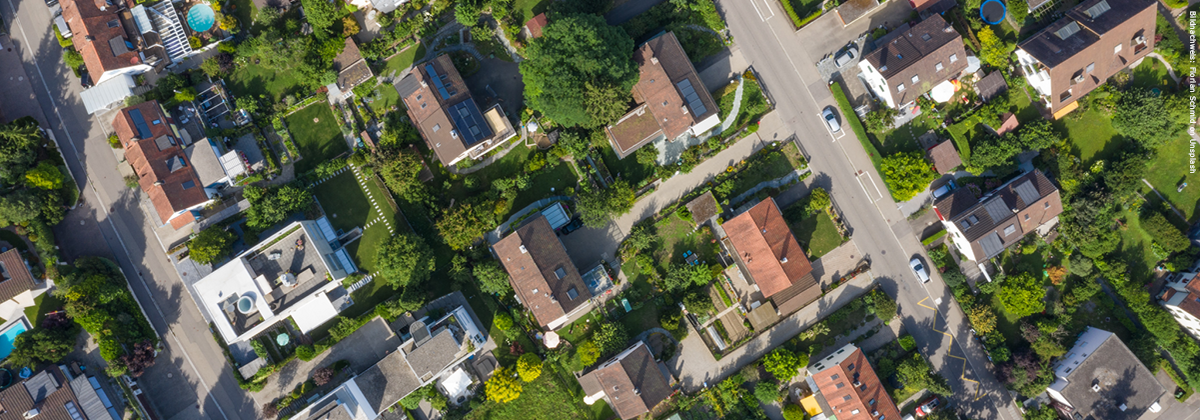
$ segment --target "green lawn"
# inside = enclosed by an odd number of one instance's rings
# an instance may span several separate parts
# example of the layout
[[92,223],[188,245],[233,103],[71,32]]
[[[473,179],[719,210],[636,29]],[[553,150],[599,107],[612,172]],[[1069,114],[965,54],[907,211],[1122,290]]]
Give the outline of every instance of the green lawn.
[[836,226],[828,214],[821,212],[797,221],[789,220],[788,223],[797,240],[805,250],[810,260],[815,260],[836,248],[846,241],[838,231]]
[[885,156],[897,153],[922,150],[917,138],[929,131],[937,128],[938,124],[935,118],[927,117],[917,117],[906,124],[883,133],[870,132],[876,144],[878,151]]
[[226,78],[226,82],[235,97],[250,95],[255,97],[266,95],[270,100],[281,101],[283,97],[289,94],[299,95],[301,87],[298,82],[299,77],[293,70],[279,71],[251,63],[246,63],[235,67],[234,71]]
[[[782,149],[783,153],[753,161],[749,166],[725,182],[732,184],[728,187],[718,187],[714,197],[719,201],[730,200],[764,182],[782,177],[798,169],[805,167],[807,163],[794,144],[788,142]],[[727,189],[728,194],[722,195],[719,190]]]
[[552,367],[544,366],[542,375],[532,382],[524,383],[522,391],[517,399],[507,403],[485,402],[468,413],[464,418],[470,420],[522,420],[531,418],[560,419],[606,419],[612,416],[612,411],[597,406],[605,404],[602,400],[591,406],[587,406],[583,402],[581,392],[572,392],[579,385],[566,382],[555,373]]
[[624,315],[620,320],[630,337],[634,337],[644,331],[654,328],[661,328],[659,320],[660,316],[658,308],[654,300],[649,300],[639,308]]
[[24,312],[26,317],[34,327],[40,326],[47,313],[62,309],[65,302],[48,292],[40,295],[34,299],[34,305],[29,307],[25,308]]
[[1119,153],[1129,144],[1130,140],[1118,134],[1111,124],[1111,117],[1099,110],[1091,109],[1077,116],[1072,115],[1055,122],[1056,127],[1062,132],[1069,133],[1069,141],[1071,145],[1071,153],[1080,158],[1085,167],[1089,167],[1092,162],[1098,159],[1108,159]]
[[[365,228],[361,238],[347,245],[346,248],[362,271],[370,272],[374,270],[378,247],[392,235],[392,231],[387,226],[396,227],[396,214],[388,204],[381,189],[371,179],[367,179],[365,191],[352,171],[348,170],[314,187],[312,191],[325,210],[334,230],[349,231],[357,227],[371,226]],[[375,206],[371,201],[372,196],[375,200]]]
[[1147,88],[1158,88],[1164,91],[1170,92],[1175,90],[1176,84],[1170,76],[1166,67],[1161,61],[1153,58],[1148,58],[1141,63],[1138,67],[1133,70],[1133,76],[1132,85],[1136,87]]
[[519,13],[514,13],[514,18],[519,19],[518,25],[522,25],[530,19],[539,14],[545,12],[548,7],[552,2],[551,0],[516,0],[512,5],[512,10]]
[[381,84],[378,88],[381,97],[371,104],[371,108],[381,117],[390,109],[395,106],[397,110],[402,110],[404,106],[398,92],[393,85],[387,84]]
[[416,60],[425,57],[426,49],[424,43],[419,43],[409,47],[387,60],[386,65],[381,74],[386,74],[392,72],[400,72],[412,66]]
[[[1186,135],[1179,139],[1167,142],[1162,145],[1153,159],[1149,164],[1149,168],[1144,175],[1146,179],[1176,207],[1184,212],[1189,222],[1194,222],[1197,214],[1196,209],[1197,203],[1200,199],[1200,176],[1190,173],[1189,164],[1190,140]],[[1184,182],[1190,183],[1182,192],[1177,192],[1177,186]],[[1143,187],[1144,195],[1150,196],[1149,187]]]
[[[601,159],[610,172],[613,176],[627,181],[636,188],[654,177],[657,166],[653,164],[649,165],[644,165],[638,162],[637,157],[632,155],[620,160],[611,147],[602,147],[600,150]],[[654,147],[652,144],[645,147]]]
[[349,150],[336,120],[330,107],[322,102],[309,106],[286,117],[285,122],[300,153],[302,158],[296,165],[296,174],[302,174],[315,168],[321,163],[337,156]]
[[[721,135],[726,136],[732,135],[736,130],[747,124],[758,120],[769,111],[769,107],[763,94],[760,85],[748,71],[742,78],[744,84],[742,101],[736,121]],[[714,99],[717,103],[719,108],[719,117],[723,119],[728,117],[732,109],[737,90],[727,87],[723,87],[714,92]]]
[[224,13],[231,13],[239,20],[241,29],[251,28],[254,23],[253,16],[257,13],[257,9],[252,0],[234,0],[226,4]]

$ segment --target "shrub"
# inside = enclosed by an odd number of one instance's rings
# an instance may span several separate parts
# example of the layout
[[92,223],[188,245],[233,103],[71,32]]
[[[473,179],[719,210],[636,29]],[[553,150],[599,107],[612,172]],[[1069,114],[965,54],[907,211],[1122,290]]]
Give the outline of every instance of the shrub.
[[261,409],[262,415],[266,418],[275,418],[278,414],[278,409],[273,402],[267,402],[262,405]]
[[916,348],[915,338],[910,335],[906,334],[899,339],[899,345],[906,351],[911,351]]
[[778,347],[763,358],[763,365],[764,369],[778,380],[782,382],[788,381],[797,374],[800,367],[800,359],[792,352],[782,347]]
[[531,382],[537,379],[542,374],[542,361],[540,357],[533,353],[527,353],[518,358],[517,370],[519,377],[525,382]]
[[768,381],[761,381],[756,384],[754,391],[754,395],[762,404],[766,404],[768,405],[776,402],[780,399],[782,394],[778,385]]
[[295,353],[300,360],[304,361],[310,361],[315,358],[317,354],[314,349],[312,345],[304,344],[299,346],[295,349]]
[[506,403],[514,400],[519,397],[522,390],[522,385],[520,381],[516,380],[515,375],[510,368],[501,368],[485,383],[485,392],[488,400],[498,403]]
[[783,410],[783,416],[785,420],[805,420],[807,417],[805,412],[802,407],[796,404],[787,404]]
[[924,246],[929,246],[929,245],[945,236],[948,232],[944,229],[940,231],[921,241]]
[[332,380],[336,373],[332,367],[327,366],[319,369],[313,374],[312,379],[314,383],[318,386],[322,386],[328,383]]
[[493,321],[496,328],[502,331],[509,331],[514,327],[514,323],[513,319],[509,313],[505,311],[496,313]]
[[600,348],[592,341],[588,340],[583,342],[577,347],[576,356],[584,367],[592,365],[599,359],[600,353]]

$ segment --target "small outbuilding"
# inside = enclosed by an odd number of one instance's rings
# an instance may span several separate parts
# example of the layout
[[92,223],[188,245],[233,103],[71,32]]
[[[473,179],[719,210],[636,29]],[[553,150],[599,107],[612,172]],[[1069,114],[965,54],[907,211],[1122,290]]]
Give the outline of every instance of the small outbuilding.
[[928,157],[933,164],[937,173],[947,173],[958,167],[963,163],[959,154],[951,141],[943,141],[927,150]]
[[975,83],[975,91],[984,102],[989,102],[997,96],[1008,90],[1008,86],[1000,71],[994,71]]

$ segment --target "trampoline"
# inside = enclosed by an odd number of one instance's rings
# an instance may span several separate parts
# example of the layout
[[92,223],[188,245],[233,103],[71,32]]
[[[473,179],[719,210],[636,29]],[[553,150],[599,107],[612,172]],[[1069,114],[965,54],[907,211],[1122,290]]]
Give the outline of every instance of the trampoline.
[[204,4],[199,4],[190,8],[187,13],[186,18],[188,26],[195,32],[203,32],[211,29],[215,21],[215,14],[211,6]]
[[990,25],[996,25],[1001,23],[1007,12],[1005,4],[1000,0],[987,0],[980,6],[980,16],[984,22]]

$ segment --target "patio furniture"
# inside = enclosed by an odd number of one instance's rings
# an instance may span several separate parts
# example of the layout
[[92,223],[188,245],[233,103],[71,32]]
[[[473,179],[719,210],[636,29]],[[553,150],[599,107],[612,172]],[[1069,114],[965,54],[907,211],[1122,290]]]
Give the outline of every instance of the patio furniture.
[[690,265],[696,265],[699,257],[698,255],[691,251],[687,251],[687,253],[685,253],[685,262]]
[[278,250],[277,250],[269,253],[268,252],[267,259],[270,261],[274,261],[279,260],[282,256],[282,251]]

